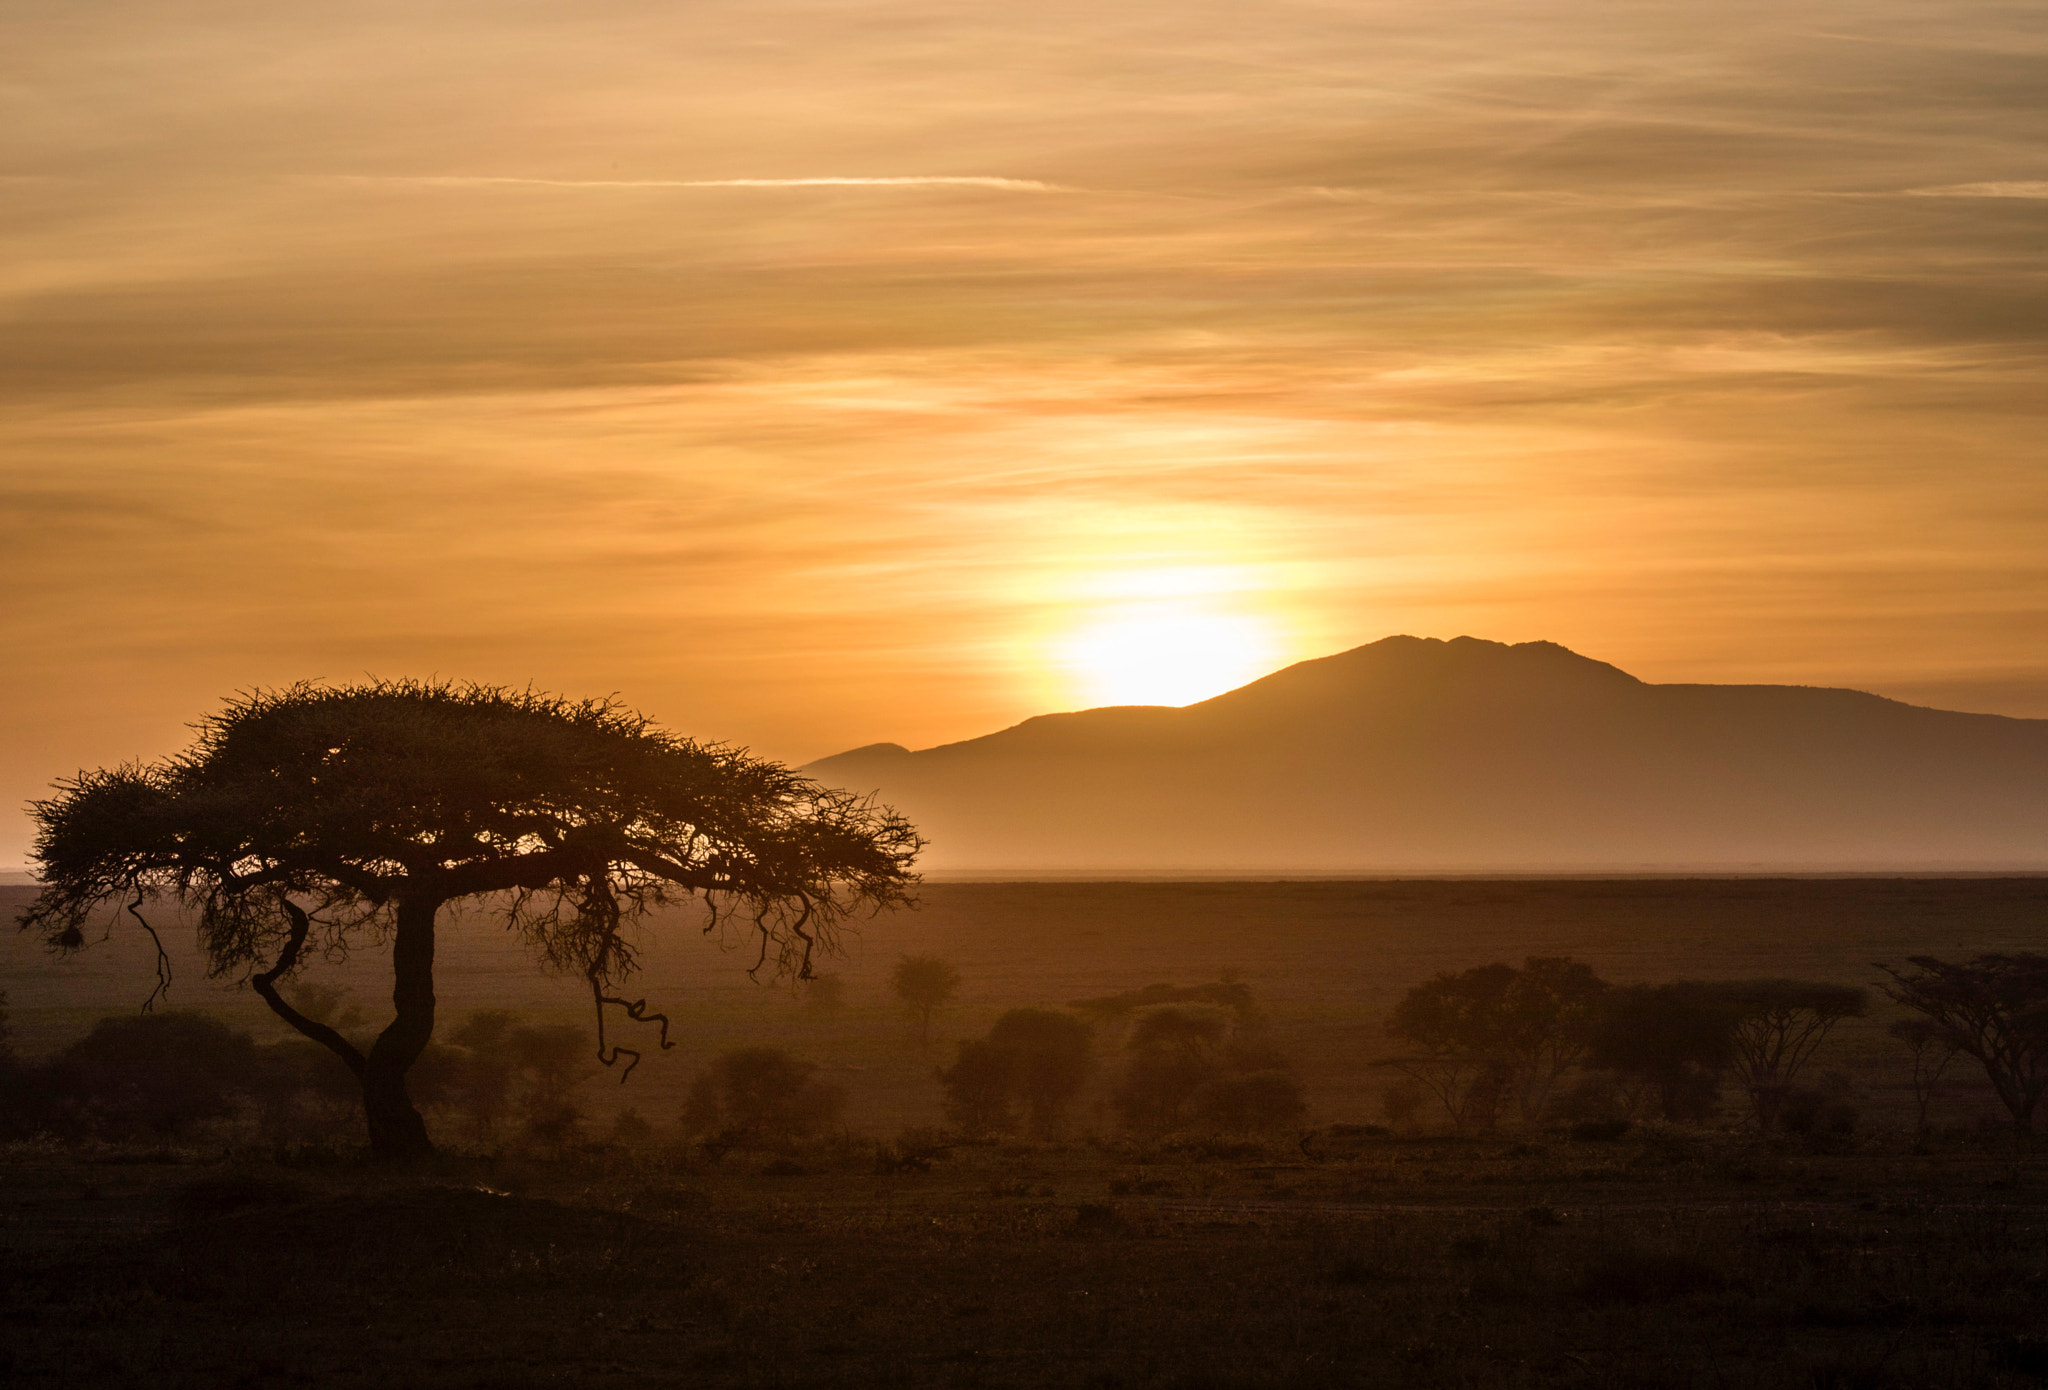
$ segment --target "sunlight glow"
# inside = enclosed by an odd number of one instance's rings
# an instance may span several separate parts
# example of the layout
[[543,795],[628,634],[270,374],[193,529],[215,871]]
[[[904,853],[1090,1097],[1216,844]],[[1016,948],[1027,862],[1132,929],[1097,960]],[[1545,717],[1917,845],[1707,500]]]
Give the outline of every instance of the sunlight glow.
[[1219,612],[1190,601],[1156,601],[1123,606],[1108,612],[1069,636],[1060,646],[1060,655],[1077,695],[1089,706],[1132,704],[1183,705],[1206,699],[1269,673],[1277,665],[1280,646],[1269,622],[1248,614]]

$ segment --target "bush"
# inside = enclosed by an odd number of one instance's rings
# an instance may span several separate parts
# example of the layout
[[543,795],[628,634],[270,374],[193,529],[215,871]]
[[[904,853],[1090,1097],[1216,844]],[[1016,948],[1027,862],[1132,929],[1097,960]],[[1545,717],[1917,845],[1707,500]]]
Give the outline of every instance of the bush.
[[945,1110],[950,1121],[974,1134],[1010,1130],[1018,1123],[1019,1111],[1032,1133],[1045,1137],[1057,1133],[1073,1101],[1085,1083],[1091,1066],[1091,1029],[1073,1016],[1053,1010],[1029,1008],[1012,1010],[1000,1017],[985,1039],[960,1044],[954,1065],[939,1074],[946,1091]]
[[1298,1120],[1306,1109],[1298,1082],[1289,1074],[1287,1062],[1265,1042],[1252,1013],[1226,1010],[1215,1005],[1156,1005],[1139,1016],[1128,1035],[1129,1062],[1111,1097],[1112,1105],[1131,1128],[1164,1131],[1195,1124],[1216,1132],[1246,1133],[1278,1128]]
[[842,1088],[815,1079],[816,1065],[795,1058],[782,1048],[763,1046],[725,1051],[694,1083],[681,1118],[686,1132],[733,1146],[773,1147],[816,1134],[839,1118],[847,1099]]
[[1200,1123],[1219,1131],[1239,1133],[1266,1132],[1292,1125],[1307,1111],[1299,1081],[1282,1069],[1227,1073],[1209,1081],[1195,1099],[1195,1116]]
[[66,1129],[109,1138],[149,1137],[163,1142],[200,1122],[224,1118],[273,1078],[259,1075],[258,1050],[251,1036],[205,1015],[189,1012],[167,1012],[101,1019],[87,1035],[60,1053],[45,1071],[43,1082],[58,1123]]
[[945,1093],[943,1107],[947,1120],[972,1135],[1008,1131],[1014,1124],[1018,1061],[1013,1051],[984,1038],[959,1043],[954,1064],[939,1074]]
[[554,1147],[576,1139],[585,1117],[573,1091],[596,1073],[591,1035],[582,1027],[570,1024],[523,1024],[509,1010],[471,1010],[443,1043],[432,1044],[411,1071],[411,1089],[419,1103],[446,1106],[464,1118],[472,1140],[484,1144],[500,1138],[509,1122],[524,1140]]

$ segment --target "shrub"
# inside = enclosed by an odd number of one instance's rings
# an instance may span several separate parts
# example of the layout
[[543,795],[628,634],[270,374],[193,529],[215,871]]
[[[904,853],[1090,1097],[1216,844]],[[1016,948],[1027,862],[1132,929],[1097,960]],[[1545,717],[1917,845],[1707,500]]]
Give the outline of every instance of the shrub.
[[1012,1051],[986,1039],[965,1041],[958,1045],[955,1063],[939,1074],[945,1093],[943,1108],[948,1120],[971,1135],[1005,1131],[1012,1127],[1014,1120],[1018,1060]]
[[1285,1070],[1271,1069],[1226,1074],[1209,1080],[1195,1098],[1195,1116],[1201,1123],[1225,1132],[1264,1132],[1279,1129],[1296,1122],[1306,1111],[1301,1084]]
[[1035,1135],[1049,1136],[1057,1132],[1091,1070],[1091,1029],[1073,1016],[1054,1010],[1023,1008],[1004,1013],[984,1039],[960,1044],[954,1065],[941,1073],[948,1119],[973,1133],[1010,1130],[1021,1119]]
[[200,1122],[226,1117],[269,1080],[258,1068],[259,1052],[251,1036],[208,1016],[191,1012],[165,1012],[101,1019],[87,1035],[60,1053],[45,1071],[43,1082],[61,1124],[73,1129],[110,1138],[147,1136],[164,1141]]
[[1243,1133],[1279,1128],[1299,1118],[1306,1111],[1299,1085],[1289,1073],[1287,1061],[1267,1044],[1253,1014],[1226,1010],[1214,1004],[1156,1004],[1137,1017],[1128,1038],[1129,1061],[1110,1099],[1121,1118],[1132,1128],[1166,1132],[1193,1123],[1217,1132]]
[[522,1138],[551,1146],[571,1141],[578,1135],[584,1116],[572,1093],[595,1073],[590,1033],[574,1024],[523,1024],[510,1011],[486,1009],[469,1012],[442,1044],[432,1044],[412,1070],[412,1088],[419,1101],[451,1107],[465,1119],[473,1141],[488,1142],[500,1137],[507,1122],[515,1123]]
[[722,1144],[749,1147],[773,1147],[816,1134],[839,1117],[847,1098],[842,1088],[815,1079],[816,1065],[799,1060],[778,1047],[762,1046],[723,1051],[693,1086],[682,1116],[685,1132],[717,1139]]

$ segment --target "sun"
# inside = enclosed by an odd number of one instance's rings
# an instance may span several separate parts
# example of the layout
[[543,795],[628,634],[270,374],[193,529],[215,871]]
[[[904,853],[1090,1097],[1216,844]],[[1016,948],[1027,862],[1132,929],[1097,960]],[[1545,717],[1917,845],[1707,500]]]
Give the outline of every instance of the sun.
[[1058,652],[1075,692],[1090,706],[1143,704],[1179,706],[1209,698],[1268,673],[1274,668],[1279,646],[1270,623],[1253,615],[1212,610],[1194,602],[1155,602],[1126,606],[1101,615],[1066,637]]

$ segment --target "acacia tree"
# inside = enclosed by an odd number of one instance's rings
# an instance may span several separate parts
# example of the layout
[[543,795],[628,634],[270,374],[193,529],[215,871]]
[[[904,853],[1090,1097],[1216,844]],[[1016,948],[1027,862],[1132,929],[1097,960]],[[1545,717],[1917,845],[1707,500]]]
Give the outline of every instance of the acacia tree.
[[1736,1022],[1731,1036],[1733,1067],[1749,1099],[1759,1127],[1774,1128],[1799,1072],[1837,1024],[1844,1019],[1864,1016],[1868,1000],[1867,991],[1856,987],[1792,979],[1759,979],[1708,986],[1723,995]]
[[1500,963],[1439,975],[1409,990],[1389,1017],[1387,1034],[1417,1046],[1417,1053],[1381,1062],[1420,1083],[1441,1102],[1459,1131],[1476,1121],[1491,1128],[1502,1104],[1512,1098],[1525,1124],[1541,1116],[1559,1079],[1586,1057],[1594,1015],[1609,986],[1586,965],[1567,958],[1529,957],[1520,969]]
[[1894,1000],[1923,1014],[1933,1025],[1941,1043],[1978,1061],[2011,1116],[2015,1131],[2023,1140],[2032,1133],[2034,1112],[2048,1087],[2048,956],[2032,953],[2005,954],[1989,953],[1961,964],[1929,956],[1909,957],[1910,972],[1879,961],[1877,965],[1893,982],[1879,987]]
[[920,1024],[920,1047],[929,1044],[931,1018],[936,1010],[950,1002],[958,993],[961,983],[960,973],[948,960],[932,955],[906,955],[898,961],[891,974],[891,989]]
[[[83,773],[31,808],[40,830],[34,851],[46,888],[20,920],[60,952],[81,949],[91,914],[116,901],[147,929],[143,905],[164,898],[197,912],[200,945],[214,977],[242,975],[278,1016],[334,1053],[359,1079],[372,1152],[391,1159],[433,1150],[405,1077],[433,1036],[435,921],[445,904],[486,894],[543,965],[584,975],[597,1010],[599,1060],[632,1068],[640,1054],[605,1042],[606,1006],[667,1032],[667,1019],[614,992],[638,961],[622,929],[664,904],[694,899],[707,911],[707,934],[738,921],[758,937],[757,971],[770,964],[808,979],[813,951],[833,945],[836,923],[906,901],[921,840],[908,822],[865,797],[826,789],[777,764],[670,734],[611,700],[580,700],[484,686],[405,681],[334,687],[310,684],[240,696],[199,724],[192,748],[159,763]],[[280,992],[311,948],[331,956],[388,940],[392,950],[394,1017],[366,1050],[291,1006]],[[160,991],[169,965],[158,942]]]

